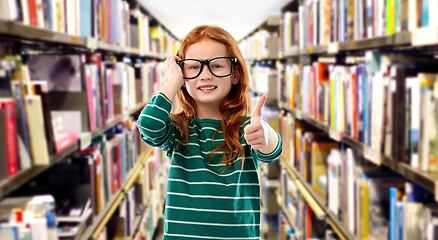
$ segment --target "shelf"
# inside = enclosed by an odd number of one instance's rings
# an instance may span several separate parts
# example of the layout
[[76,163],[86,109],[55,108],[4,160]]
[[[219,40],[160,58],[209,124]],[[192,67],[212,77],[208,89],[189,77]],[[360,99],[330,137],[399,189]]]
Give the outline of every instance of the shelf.
[[138,228],[140,227],[140,224],[144,214],[145,213],[150,202],[150,196],[147,201],[146,206],[145,205],[143,210],[142,210],[140,215],[136,217],[133,228],[133,230],[129,239],[134,239],[135,234],[138,232]]
[[296,228],[292,222],[291,220],[292,218],[289,213],[288,214],[287,208],[283,203],[283,197],[278,196],[277,199],[279,205],[283,211],[282,211],[286,217],[290,226],[294,229],[296,229]]
[[286,217],[288,223],[294,231],[296,236],[297,236],[297,240],[298,238],[299,240],[300,232],[298,232],[296,226],[291,222],[292,218],[287,210],[287,208],[283,203],[283,197],[277,196],[277,200],[279,205],[282,210],[283,213]]
[[423,172],[410,166],[410,165],[387,156],[374,149],[354,138],[331,128],[325,124],[314,119],[289,106],[284,103],[280,103],[280,108],[281,108],[289,112],[299,120],[303,120],[325,132],[335,141],[343,142],[355,150],[369,161],[377,165],[383,165],[413,182],[420,185],[435,195],[435,199],[438,203],[438,173],[433,173]]
[[292,176],[292,180],[294,180],[295,184],[305,199],[310,205],[311,203],[311,208],[313,209],[315,214],[319,219],[323,219],[324,218],[327,211],[326,207],[326,202],[321,196],[317,194],[313,188],[304,180],[300,173],[296,171],[296,169],[291,166],[290,165],[286,160],[284,157],[281,157],[282,162],[285,167]]
[[136,220],[135,218],[133,229],[130,236],[129,235],[129,239],[134,239],[135,233],[137,233],[139,227],[141,222],[141,220],[145,211],[146,211],[147,207],[145,207],[142,211],[140,215],[136,217]]
[[117,191],[111,198],[104,209],[93,219],[93,224],[86,229],[84,233],[81,237],[81,239],[89,239],[91,236],[94,239],[96,239],[109,220],[120,203],[123,199],[125,191],[126,192],[131,188],[135,180],[143,167],[145,162],[152,152],[154,148],[150,148],[150,149],[139,157],[140,160],[135,169],[131,170],[128,176],[127,180],[122,188]]
[[396,47],[411,46],[412,40],[412,32],[402,32],[391,35],[372,38],[366,39],[361,39],[348,42],[343,42],[339,43],[337,42],[331,43],[326,46],[322,45],[309,48],[305,49],[301,49],[297,48],[287,52],[282,52],[283,59],[315,54],[336,54],[340,52],[358,51],[362,50],[371,49],[391,47],[393,48]]
[[26,25],[20,22],[12,21],[0,20],[0,36],[5,37],[12,38],[24,41],[37,42],[54,43],[83,49],[90,52],[94,52],[96,50],[111,52],[119,54],[124,54],[157,59],[164,59],[160,54],[152,53],[128,47],[123,47],[113,44],[103,42],[91,37],[81,37],[53,31],[29,25]]
[[[80,149],[80,140],[78,140],[72,144],[62,151],[50,157],[50,164],[46,165],[35,165],[30,168],[22,170],[16,175],[10,178],[3,179],[0,183],[0,199],[2,199],[13,191],[37,176],[57,163],[61,161],[79,149]],[[91,133],[91,138],[93,139],[96,137],[101,135],[109,129],[113,127],[121,121],[117,119],[113,119],[108,122],[105,126],[99,128],[95,131]],[[130,115],[142,109],[146,102],[139,104],[134,108],[129,111]]]
[[[297,186],[298,190],[300,191],[303,196],[309,196],[305,197],[306,203],[307,201],[310,206],[312,202],[316,202],[319,206],[318,206],[323,212],[329,223],[333,228],[341,239],[357,239],[339,220],[326,206],[326,202],[320,195],[316,193],[310,185],[304,180],[299,172],[297,172],[295,168],[291,166],[283,156],[280,157],[281,161],[283,165],[289,173]],[[318,215],[315,211],[315,215],[319,216]],[[311,206],[312,210],[315,209]],[[322,219],[321,217],[318,218]]]

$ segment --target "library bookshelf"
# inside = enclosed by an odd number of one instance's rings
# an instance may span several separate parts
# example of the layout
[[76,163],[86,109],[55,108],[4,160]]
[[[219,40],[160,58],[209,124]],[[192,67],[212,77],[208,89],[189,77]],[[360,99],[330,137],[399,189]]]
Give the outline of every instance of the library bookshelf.
[[[105,190],[99,189],[108,198],[92,203],[93,216],[89,218],[76,234],[66,237],[70,239],[100,239],[108,233],[108,225],[113,221],[114,215],[127,217],[120,225],[125,225],[129,230],[124,229],[127,239],[151,239],[158,223],[164,202],[160,187],[164,187],[165,175],[161,167],[165,170],[165,166],[156,166],[163,160],[161,154],[141,143],[135,123],[136,119],[153,92],[160,86],[162,80],[159,72],[160,64],[169,54],[173,54],[178,43],[177,39],[137,1],[105,0],[103,1],[89,1],[90,4],[103,4],[103,8],[94,5],[84,10],[80,8],[80,1],[68,1],[69,6],[53,5],[48,8],[40,8],[32,9],[21,5],[20,1],[7,1],[8,6],[16,5],[17,14],[9,12],[0,12],[0,79],[0,100],[17,96],[9,94],[10,82],[19,78],[24,95],[34,94],[33,79],[23,74],[21,66],[27,66],[29,58],[40,55],[67,56],[79,56],[81,65],[79,73],[83,91],[89,91],[88,95],[84,94],[88,103],[85,122],[88,127],[87,131],[81,130],[76,137],[61,149],[48,154],[47,162],[43,164],[35,164],[29,149],[29,166],[19,168],[17,172],[8,176],[0,175],[0,202],[20,196],[20,192],[32,182],[63,164],[81,156],[91,158],[87,151],[96,146],[96,139],[104,139],[100,144],[112,146],[101,153],[102,178],[99,183],[105,184]],[[143,203],[141,211],[133,208],[137,200]],[[14,228],[15,223],[5,228],[5,237],[11,236],[8,227]],[[85,176],[90,182],[97,181],[97,175]],[[56,10],[59,18],[56,22],[50,15]],[[112,14],[120,14],[121,18],[105,19]],[[56,226],[52,226],[51,238],[56,236]],[[2,118],[0,132],[5,132],[4,120]],[[96,172],[96,155],[93,155],[93,167]],[[3,74],[21,72],[12,79],[10,75]],[[80,33],[80,28],[90,30],[87,34]],[[2,159],[2,168],[10,165]],[[101,57],[98,62],[92,62],[95,56]],[[123,73],[123,81],[116,77]],[[125,154],[125,160],[121,160],[120,154]],[[24,90],[24,85],[33,86]],[[75,10],[67,13],[66,8]],[[24,228],[26,234],[33,234]],[[3,205],[2,212],[8,209]],[[116,163],[119,169],[115,173]],[[89,14],[85,19],[82,14]],[[94,76],[94,69],[99,69]],[[114,164],[111,169],[107,164]],[[111,98],[108,94],[111,87]],[[98,145],[97,149],[105,149]],[[96,186],[97,182],[89,183]],[[92,27],[88,29],[87,22]],[[3,148],[5,143],[0,141]],[[109,32],[113,32],[112,39]],[[47,239],[41,235],[41,239]]]
[[[416,58],[424,57],[433,64],[436,57],[438,42],[438,20],[427,13],[436,12],[436,1],[427,8],[425,4],[433,1],[366,1],[288,0],[281,10],[279,59],[248,58],[251,64],[257,63],[270,66],[272,75],[272,89],[278,88],[277,107],[281,110],[283,147],[281,183],[278,200],[286,218],[289,226],[281,234],[288,232],[297,239],[307,239],[315,236],[309,234],[314,225],[306,220],[296,223],[301,199],[306,202],[304,209],[310,208],[316,218],[327,223],[340,239],[366,239],[374,237],[385,239],[413,239],[423,235],[425,239],[436,239],[435,234],[426,235],[420,232],[438,228],[434,224],[418,226],[420,221],[411,210],[413,205],[419,209],[435,209],[438,201],[438,173],[434,168],[434,137],[428,138],[427,130],[433,131],[437,119],[435,115],[422,116],[432,108],[424,105],[429,100],[434,107],[436,99],[425,100],[423,91],[417,95],[413,94],[418,79],[427,76],[431,79],[429,83],[436,83],[436,70],[427,70]],[[313,150],[306,150],[306,146],[314,146],[314,142],[336,144],[340,155],[339,170],[339,189],[331,195],[330,183],[312,182],[313,171],[309,166],[314,160],[304,155],[315,156]],[[346,209],[351,205],[371,211],[387,211],[388,220],[376,223],[363,212],[354,212],[354,222]],[[360,114],[363,109],[353,108],[359,106],[360,101],[364,101],[369,107],[366,124],[375,124],[375,115],[381,125],[363,125],[365,120]],[[381,183],[378,176],[398,179],[390,186],[375,187],[371,185],[373,181]],[[327,178],[335,173],[328,169],[334,165],[333,156],[328,150],[325,165]],[[391,204],[383,206],[377,201],[384,198],[374,189],[386,189]],[[354,156],[354,177],[347,179],[349,168],[342,166],[350,164],[349,156]],[[428,196],[424,200],[414,197],[411,191],[412,186]],[[415,137],[418,129],[422,149],[433,149],[428,153],[417,149]],[[358,195],[351,195],[349,181],[353,181],[354,191],[368,194],[359,200]],[[413,66],[410,73],[402,76],[394,69],[404,69],[408,65]],[[266,94],[255,83],[251,88],[254,95]],[[359,89],[360,79],[367,79],[368,88]],[[383,82],[382,95],[373,87],[378,85]],[[419,154],[430,161],[416,162]],[[333,196],[338,199],[339,208],[333,206]],[[357,69],[366,69],[366,74],[360,75]],[[418,97],[420,104],[416,106],[412,101]],[[291,206],[298,201],[298,207],[292,211]],[[380,133],[372,132],[371,128],[386,132]],[[350,196],[355,197],[353,202],[345,200]],[[311,216],[304,210],[305,219]],[[426,90],[425,85],[421,85],[419,89]],[[423,210],[418,210],[417,214],[424,214]],[[342,80],[333,80],[337,75]],[[369,13],[373,18],[365,19]],[[409,222],[416,224],[413,229]],[[251,51],[261,51],[254,47]],[[380,102],[385,103],[380,110]],[[342,8],[346,13],[338,12]],[[398,60],[390,56],[399,56]],[[322,185],[328,189],[321,190]],[[269,65],[269,61],[277,63]],[[405,62],[399,58],[406,58]]]

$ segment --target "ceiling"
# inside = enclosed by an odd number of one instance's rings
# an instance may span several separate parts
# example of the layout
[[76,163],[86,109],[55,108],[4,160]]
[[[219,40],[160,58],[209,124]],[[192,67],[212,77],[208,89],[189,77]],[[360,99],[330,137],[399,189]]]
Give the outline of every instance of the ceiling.
[[288,0],[198,0],[138,0],[142,5],[162,24],[174,35],[181,40],[190,30],[199,25],[207,24],[212,25],[216,25],[223,28],[229,32],[236,40],[240,40],[264,22],[268,16],[280,15],[282,7]]

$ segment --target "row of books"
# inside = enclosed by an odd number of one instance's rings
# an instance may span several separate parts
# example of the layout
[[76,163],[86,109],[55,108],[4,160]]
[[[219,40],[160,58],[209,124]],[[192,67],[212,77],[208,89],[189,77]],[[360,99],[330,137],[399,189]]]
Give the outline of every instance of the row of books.
[[282,50],[286,52],[297,48],[304,49],[322,45],[327,45],[333,42],[345,42],[388,35],[405,31],[412,31],[418,28],[423,27],[438,27],[438,18],[435,13],[438,11],[438,3],[434,0],[388,0],[384,1],[372,0],[306,0],[294,11],[287,11],[282,14],[282,23],[280,29],[280,35]]
[[[300,121],[294,120],[292,116],[283,116],[282,134],[287,162],[300,175],[302,180],[317,194],[324,200],[328,211],[334,213],[346,228],[357,237],[363,239],[389,239],[412,239],[420,235],[421,229],[430,229],[422,239],[436,239],[435,231],[437,227],[435,211],[437,206],[433,194],[425,190],[418,185],[409,181],[395,173],[374,165],[355,152],[351,149],[331,140],[326,133],[320,132]],[[291,182],[287,176],[282,179],[283,189],[279,191],[284,195],[284,204],[293,217],[295,213],[289,206],[293,203],[297,188]],[[410,209],[406,211],[397,208],[404,206],[411,207],[411,205],[416,205],[417,211],[415,216],[423,216],[428,221],[412,220],[404,220],[412,216],[414,210]]]
[[252,64],[248,65],[249,75],[250,75],[249,82],[251,90],[259,94],[267,96],[268,101],[275,101],[279,100],[278,95],[279,97],[278,88],[278,79],[279,75],[276,67],[277,61],[265,61],[263,62],[256,62]]
[[0,11],[0,19],[16,21],[29,25],[75,36],[88,37],[125,47],[131,47],[139,49],[143,51],[161,54],[172,53],[178,42],[167,30],[163,29],[161,25],[154,26],[150,26],[151,16],[143,13],[140,9],[139,3],[135,1],[113,0],[73,0],[69,1],[61,0],[6,0],[2,2],[3,7]]
[[50,156],[60,152],[73,143],[84,133],[90,133],[106,125],[112,120],[120,117],[124,120],[128,120],[131,110],[146,102],[154,92],[158,91],[162,81],[161,64],[153,60],[132,65],[123,62],[103,61],[100,53],[85,55],[29,55],[25,64],[19,56],[11,56],[1,60],[0,75],[1,80],[0,95],[0,122],[2,131],[0,145],[3,162],[0,178],[4,179],[16,175],[19,171],[35,165],[47,164],[51,163]]
[[278,240],[294,240],[299,239],[294,229],[289,222],[289,221],[284,212],[280,212],[278,218],[279,225],[278,234]]
[[239,42],[239,47],[241,51],[244,58],[249,60],[268,59],[273,59],[278,58],[279,48],[279,41],[278,32],[270,32],[267,30],[261,29],[253,34],[246,37]]
[[306,115],[317,120],[331,128],[354,138],[387,156],[392,157],[396,160],[405,162],[423,171],[433,172],[437,170],[436,139],[436,128],[437,123],[436,108],[437,104],[434,92],[436,87],[438,74],[433,65],[437,62],[433,57],[425,56],[378,52],[368,52],[365,57],[365,61],[357,64],[333,63],[316,62],[311,65],[286,64],[282,71],[283,78],[280,84],[283,86],[280,99],[288,105]]
[[41,194],[49,194],[55,198],[55,209],[58,222],[84,222],[84,214],[90,209],[90,216],[94,217],[103,212],[113,198],[123,186],[132,170],[138,164],[140,155],[145,152],[146,148],[140,138],[133,119],[127,122],[127,127],[120,124],[111,129],[106,133],[95,138],[91,146],[82,150],[78,150],[62,161],[55,164],[42,174],[33,179],[31,184],[24,185],[11,193],[9,197],[24,196],[29,196]]
[[290,175],[285,168],[281,166],[279,190],[279,202],[283,207],[282,212],[279,216],[279,222],[280,226],[279,233],[279,239],[338,239],[338,238],[329,227],[325,219],[318,217],[314,212],[310,204],[305,199],[303,195],[306,194],[299,191],[294,181],[292,180]]
[[[164,198],[166,191],[166,179],[169,166],[167,157],[158,149],[154,149],[151,155],[145,164],[145,168],[139,174],[132,189],[127,193],[103,230],[99,234],[97,239],[124,239],[128,238],[133,239],[151,240],[152,239],[160,217],[162,217],[164,208]],[[137,226],[135,222],[139,222]]]
[[[114,197],[118,189],[122,187],[126,181],[126,174],[134,167],[124,165],[138,164],[138,159],[132,162],[129,158],[130,154],[125,153],[119,149],[107,149],[109,154],[103,155],[89,148],[76,154],[64,162],[57,164],[35,180],[32,186],[25,186],[0,202],[0,208],[2,212],[2,222],[0,229],[0,235],[9,236],[10,232],[14,232],[14,237],[3,239],[19,239],[30,234],[33,239],[79,238],[87,228],[93,224],[96,216],[100,215]],[[162,199],[161,195],[162,187],[159,183],[165,179],[159,179],[158,171],[164,171],[156,169],[156,154],[152,154],[145,163],[139,174],[135,177],[135,181],[132,188],[121,193],[124,197],[108,223],[106,233],[110,239],[117,236],[128,237],[133,236],[137,229],[136,222],[148,207],[147,213],[144,217],[148,227],[146,232],[151,236],[153,232],[151,223],[156,222],[162,212],[162,207],[156,199]],[[34,233],[32,222],[34,218],[43,219],[45,222],[44,229]],[[46,207],[37,207],[35,199],[39,199],[43,197]],[[44,210],[48,213],[36,212]],[[129,145],[136,146],[135,142]],[[112,161],[117,158],[117,163]]]

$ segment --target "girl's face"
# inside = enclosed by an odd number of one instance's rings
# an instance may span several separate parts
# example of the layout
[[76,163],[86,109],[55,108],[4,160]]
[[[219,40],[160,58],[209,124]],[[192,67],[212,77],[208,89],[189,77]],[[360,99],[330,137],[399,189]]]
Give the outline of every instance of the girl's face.
[[[216,77],[209,71],[208,66],[204,65],[200,75],[194,79],[186,80],[185,84],[187,91],[193,98],[197,104],[210,104],[218,105],[227,98],[228,95],[233,84],[237,84],[239,80],[238,72],[236,71],[228,77]],[[190,59],[207,60],[218,57],[229,57],[227,49],[224,44],[208,38],[205,38],[200,41],[190,46],[187,50],[185,58]]]

